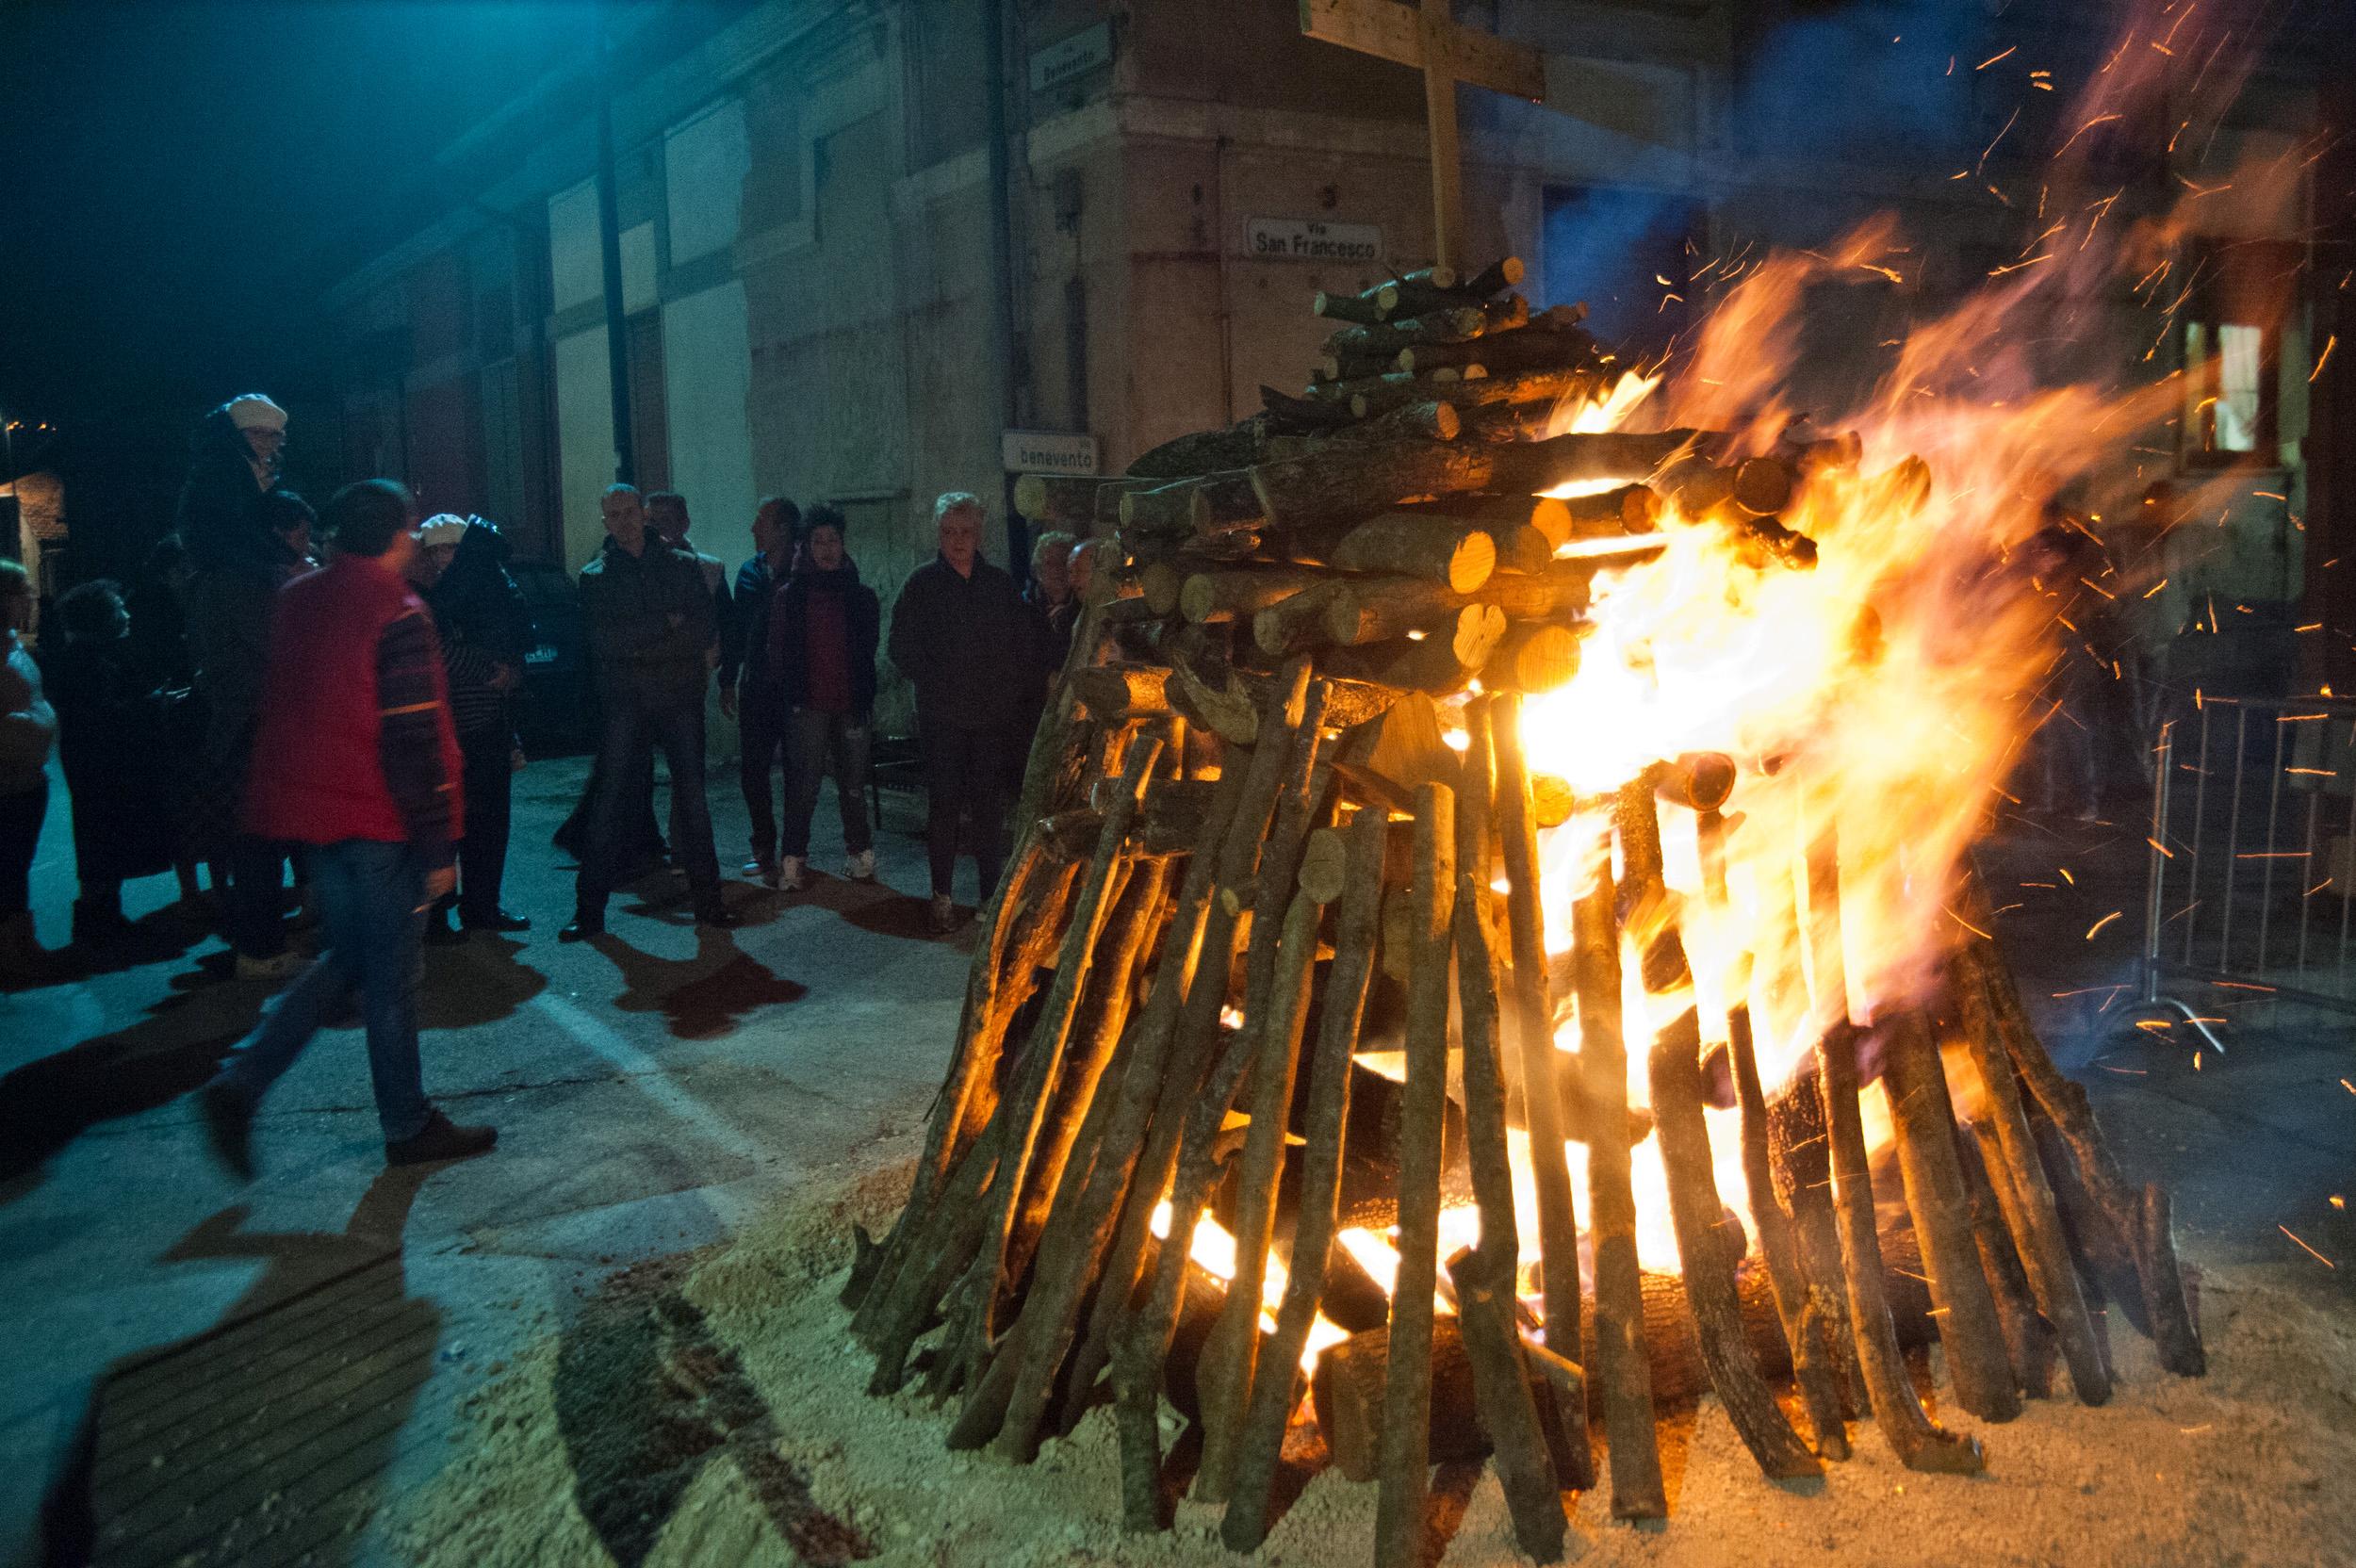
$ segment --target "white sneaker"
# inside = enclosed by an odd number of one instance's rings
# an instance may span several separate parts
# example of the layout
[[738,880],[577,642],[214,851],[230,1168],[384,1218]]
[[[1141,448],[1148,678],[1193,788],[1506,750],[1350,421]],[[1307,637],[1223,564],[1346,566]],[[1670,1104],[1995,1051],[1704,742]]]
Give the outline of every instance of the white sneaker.
[[242,981],[282,982],[292,978],[303,969],[307,960],[300,951],[290,947],[272,957],[258,958],[241,953],[237,956],[235,967],[237,978]]
[[780,857],[777,880],[773,885],[785,892],[797,892],[805,890],[808,884],[805,858],[794,856]]
[[870,882],[875,880],[876,869],[875,852],[871,849],[859,852],[850,856],[846,867],[846,875],[852,880]]

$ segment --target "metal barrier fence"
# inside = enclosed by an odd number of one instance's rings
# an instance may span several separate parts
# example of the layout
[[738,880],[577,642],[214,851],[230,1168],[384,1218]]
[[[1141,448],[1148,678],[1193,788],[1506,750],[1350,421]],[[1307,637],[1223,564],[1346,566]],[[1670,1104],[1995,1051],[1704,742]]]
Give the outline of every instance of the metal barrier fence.
[[2192,717],[2164,723],[2156,748],[2140,1010],[2175,1012],[2219,1052],[2224,1050],[2206,1017],[2167,989],[2171,982],[2189,982],[2241,993],[2237,1000],[2284,1002],[2356,1011],[2356,700],[2208,698]]

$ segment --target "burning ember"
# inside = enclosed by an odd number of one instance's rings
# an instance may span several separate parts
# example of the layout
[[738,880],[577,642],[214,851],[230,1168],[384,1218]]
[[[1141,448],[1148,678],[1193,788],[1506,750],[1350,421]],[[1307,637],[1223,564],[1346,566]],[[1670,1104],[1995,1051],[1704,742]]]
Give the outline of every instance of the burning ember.
[[1601,1435],[1615,1515],[1663,1515],[1656,1405],[1710,1387],[1765,1474],[1789,1478],[1845,1458],[1859,1412],[1915,1469],[1976,1471],[1981,1448],[1931,1420],[1902,1358],[1936,1337],[1960,1408],[1998,1423],[2047,1390],[2056,1357],[2087,1404],[2110,1393],[2078,1265],[2126,1284],[2171,1371],[2203,1370],[2161,1189],[2126,1186],[2078,1092],[2045,1057],[1993,945],[1966,856],[2042,711],[2034,693],[2066,634],[2036,541],[2062,491],[2182,401],[2180,390],[2051,385],[2021,349],[2135,255],[2095,237],[2111,206],[2097,200],[2039,236],[2042,253],[1893,348],[1873,395],[1824,426],[1790,407],[1804,301],[1824,286],[1901,277],[1909,258],[1881,221],[1820,253],[1751,265],[1674,363],[1627,366],[1567,309],[1530,312],[1511,259],[1465,281],[1436,270],[1316,303],[1337,326],[1315,382],[1238,426],[1170,442],[1114,481],[1024,480],[1023,512],[1096,533],[1092,600],[1025,781],[1023,847],[988,915],[953,1067],[906,1212],[855,1271],[850,1296],[883,1393],[911,1375],[960,1407],[951,1442],[1026,1460],[1111,1387],[1131,1526],[1163,1520],[1162,1398],[1201,1426],[1197,1494],[1229,1503],[1222,1538],[1248,1550],[1264,1537],[1278,1451],[1307,1401],[1334,1464],[1382,1486],[1378,1556],[1412,1556],[1431,1459],[1493,1454],[1525,1550],[1561,1555],[1563,1490],[1595,1487]]

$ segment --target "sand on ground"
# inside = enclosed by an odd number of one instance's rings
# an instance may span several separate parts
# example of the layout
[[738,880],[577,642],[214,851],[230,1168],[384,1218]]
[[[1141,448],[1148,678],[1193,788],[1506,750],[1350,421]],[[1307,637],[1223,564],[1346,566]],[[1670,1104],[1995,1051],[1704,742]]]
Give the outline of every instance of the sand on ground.
[[[870,1560],[884,1565],[1198,1565],[1244,1563],[1216,1539],[1220,1509],[1182,1501],[1170,1532],[1131,1537],[1119,1528],[1117,1454],[1108,1410],[1101,1406],[1027,1467],[943,1447],[951,1415],[916,1395],[867,1397],[871,1360],[850,1338],[840,1303],[854,1220],[879,1229],[905,1194],[909,1166],[905,1160],[805,1183],[726,1244],[638,1266],[614,1278],[568,1328],[535,1346],[469,1400],[450,1462],[425,1489],[389,1503],[379,1524],[405,1560],[439,1568],[619,1562],[626,1568]],[[1852,1428],[1857,1454],[1816,1482],[1780,1487],[1760,1478],[1715,1401],[1705,1399],[1666,1449],[1672,1516],[1658,1527],[1613,1524],[1601,1492],[1575,1496],[1569,1560],[1591,1564],[1850,1564],[1855,1568],[2069,1563],[2073,1568],[2356,1562],[2356,1325],[2271,1267],[2206,1271],[2199,1297],[2212,1372],[2190,1381],[2162,1372],[2145,1341],[2119,1323],[2111,1336],[2119,1384],[2109,1406],[2088,1410],[2066,1396],[2033,1402],[2016,1422],[1988,1427],[1942,1405],[1939,1418],[1984,1440],[1988,1467],[1974,1479],[1908,1474],[1869,1425]],[[1275,1525],[1257,1560],[1297,1568],[1359,1568],[1371,1562],[1376,1487],[1319,1473]],[[1519,1562],[1495,1473],[1484,1465],[1438,1471],[1444,1568]]]

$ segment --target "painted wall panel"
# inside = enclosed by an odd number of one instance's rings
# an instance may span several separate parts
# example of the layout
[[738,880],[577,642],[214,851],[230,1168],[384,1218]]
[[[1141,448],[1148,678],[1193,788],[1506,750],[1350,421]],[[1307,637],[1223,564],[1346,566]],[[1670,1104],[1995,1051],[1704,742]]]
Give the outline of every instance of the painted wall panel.
[[604,531],[597,501],[607,484],[613,482],[614,468],[610,377],[606,335],[601,328],[571,335],[556,341],[554,354],[564,564],[575,571],[588,560],[602,541]]
[[757,500],[747,408],[750,387],[745,294],[742,282],[732,281],[665,304],[663,315],[672,486],[688,499],[695,545],[734,567],[751,554],[750,520]]
[[548,199],[549,240],[553,308],[556,312],[602,298],[602,276],[598,247],[597,205],[594,182],[584,181]]
[[668,204],[670,265],[676,267],[733,243],[739,231],[745,179],[750,164],[744,101],[732,98],[712,110],[672,130],[665,139],[665,172]]

